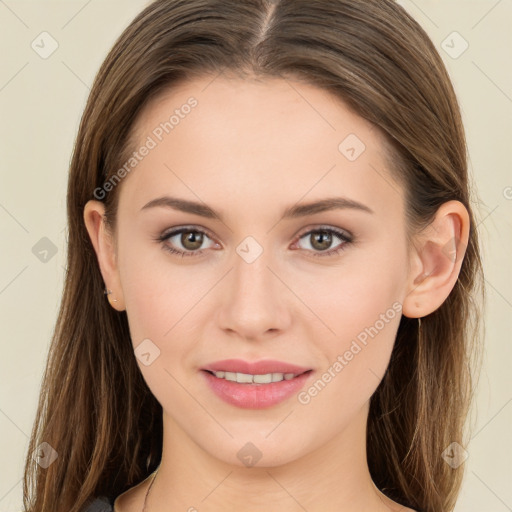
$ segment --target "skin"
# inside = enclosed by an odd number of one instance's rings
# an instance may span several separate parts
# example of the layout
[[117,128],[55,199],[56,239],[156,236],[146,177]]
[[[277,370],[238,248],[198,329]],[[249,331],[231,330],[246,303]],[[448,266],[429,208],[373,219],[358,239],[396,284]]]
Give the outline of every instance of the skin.
[[[398,312],[308,404],[300,404],[296,396],[265,410],[246,410],[227,404],[209,390],[199,370],[206,364],[224,358],[279,359],[315,370],[306,387],[311,386],[348,349],[357,335],[398,302],[404,315],[415,318],[427,315],[442,305],[457,280],[469,232],[469,217],[463,205],[455,200],[442,205],[432,224],[407,245],[403,187],[392,179],[384,156],[384,141],[378,130],[324,90],[288,79],[255,80],[209,76],[176,86],[148,105],[135,125],[139,148],[156,127],[193,95],[199,103],[121,182],[117,230],[111,235],[102,221],[103,203],[93,200],[84,208],[84,218],[114,309],[127,312],[134,349],[148,337],[161,353],[148,367],[136,360],[147,384],[163,407],[164,439],[162,462],[147,502],[147,510],[219,511],[228,510],[260,511],[270,503],[282,512],[372,511],[409,510],[384,497],[371,481],[366,459],[365,432],[369,402],[388,365],[400,319]],[[350,209],[337,209],[293,219],[281,219],[286,207],[340,195],[367,205],[374,213]],[[146,203],[165,194],[205,203],[221,214],[223,222],[163,207],[141,209]],[[189,225],[207,231],[199,256],[182,257],[165,252],[163,245],[190,251],[191,244],[181,245],[179,235],[160,243],[154,239],[171,229]],[[324,226],[347,231],[355,237],[338,255],[313,256],[322,252],[311,231]],[[141,511],[150,477],[116,499],[116,512]],[[337,148],[348,134],[356,134],[367,148],[355,161],[349,161]],[[249,234],[262,246],[263,254],[249,264],[235,250]],[[254,467],[246,467],[236,454],[249,441],[262,453]],[[461,240],[457,258],[448,258],[446,250],[455,236]],[[329,250],[344,243],[334,235]]]

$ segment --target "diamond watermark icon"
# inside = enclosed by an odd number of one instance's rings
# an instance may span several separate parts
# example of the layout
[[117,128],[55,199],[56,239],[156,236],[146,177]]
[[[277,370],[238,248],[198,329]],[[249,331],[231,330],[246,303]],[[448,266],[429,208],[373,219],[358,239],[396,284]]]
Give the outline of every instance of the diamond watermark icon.
[[46,469],[57,459],[58,455],[57,451],[47,442],[43,442],[36,448],[32,455],[32,459],[38,463],[42,468]]
[[56,245],[52,241],[46,237],[42,237],[32,248],[32,252],[42,263],[46,263],[57,253],[58,249]]
[[134,352],[137,358],[143,365],[148,366],[152,364],[160,355],[160,350],[156,344],[149,339],[145,339],[135,348]]
[[32,41],[31,46],[34,51],[43,59],[48,59],[57,49],[59,45],[57,41],[47,32],[43,31]]
[[236,251],[244,260],[249,264],[255,261],[263,252],[263,248],[252,236],[248,236],[237,246]]
[[453,31],[442,41],[441,46],[444,51],[453,59],[457,59],[468,49],[469,43],[465,40],[461,34],[456,31]]
[[339,144],[338,149],[349,161],[353,162],[365,151],[366,147],[362,140],[354,134],[350,134]]
[[238,451],[237,456],[238,458],[245,466],[250,467],[254,466],[262,457],[262,453],[252,442],[248,442]]
[[469,455],[467,451],[457,442],[453,442],[442,452],[442,457],[448,465],[454,469],[458,468],[462,464],[463,464]]

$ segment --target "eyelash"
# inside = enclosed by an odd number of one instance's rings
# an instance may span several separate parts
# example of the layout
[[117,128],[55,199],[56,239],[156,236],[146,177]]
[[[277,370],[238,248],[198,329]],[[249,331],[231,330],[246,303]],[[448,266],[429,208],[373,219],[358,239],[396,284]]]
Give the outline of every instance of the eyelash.
[[[320,227],[302,234],[297,240],[298,241],[307,236],[318,232],[334,234],[337,237],[342,240],[343,243],[337,247],[337,248],[325,251],[313,251],[312,254],[315,257],[323,257],[334,256],[345,250],[347,245],[353,243],[353,237],[349,234],[330,227]],[[162,248],[170,253],[183,257],[186,256],[200,256],[205,250],[189,251],[183,251],[175,249],[165,243],[167,240],[179,234],[192,232],[206,235],[208,238],[212,238],[204,230],[193,227],[183,227],[161,235],[156,240],[162,243]]]

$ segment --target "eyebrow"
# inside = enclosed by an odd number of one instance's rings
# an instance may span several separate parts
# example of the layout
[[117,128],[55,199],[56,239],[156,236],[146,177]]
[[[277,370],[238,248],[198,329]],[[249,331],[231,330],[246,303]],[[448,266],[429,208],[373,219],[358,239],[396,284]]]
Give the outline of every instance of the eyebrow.
[[[357,201],[348,198],[340,197],[332,197],[313,202],[293,205],[285,210],[282,219],[293,219],[337,209],[351,209],[366,212],[371,214],[375,213],[371,208]],[[217,219],[224,223],[221,215],[206,204],[174,197],[166,196],[162,196],[150,201],[141,208],[141,211],[157,207],[163,207],[172,209],[201,216],[206,218]]]

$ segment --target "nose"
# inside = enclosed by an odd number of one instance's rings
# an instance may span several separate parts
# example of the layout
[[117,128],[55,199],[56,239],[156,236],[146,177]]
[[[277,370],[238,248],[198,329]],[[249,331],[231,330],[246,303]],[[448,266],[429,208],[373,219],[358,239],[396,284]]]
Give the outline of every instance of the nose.
[[276,267],[270,256],[270,251],[264,251],[253,261],[242,256],[237,253],[234,258],[233,268],[228,275],[221,292],[222,296],[220,310],[218,314],[219,325],[225,331],[240,338],[254,341],[276,336],[289,328],[291,321],[291,313],[293,293],[285,285],[286,280],[279,276],[279,271],[272,267]]

